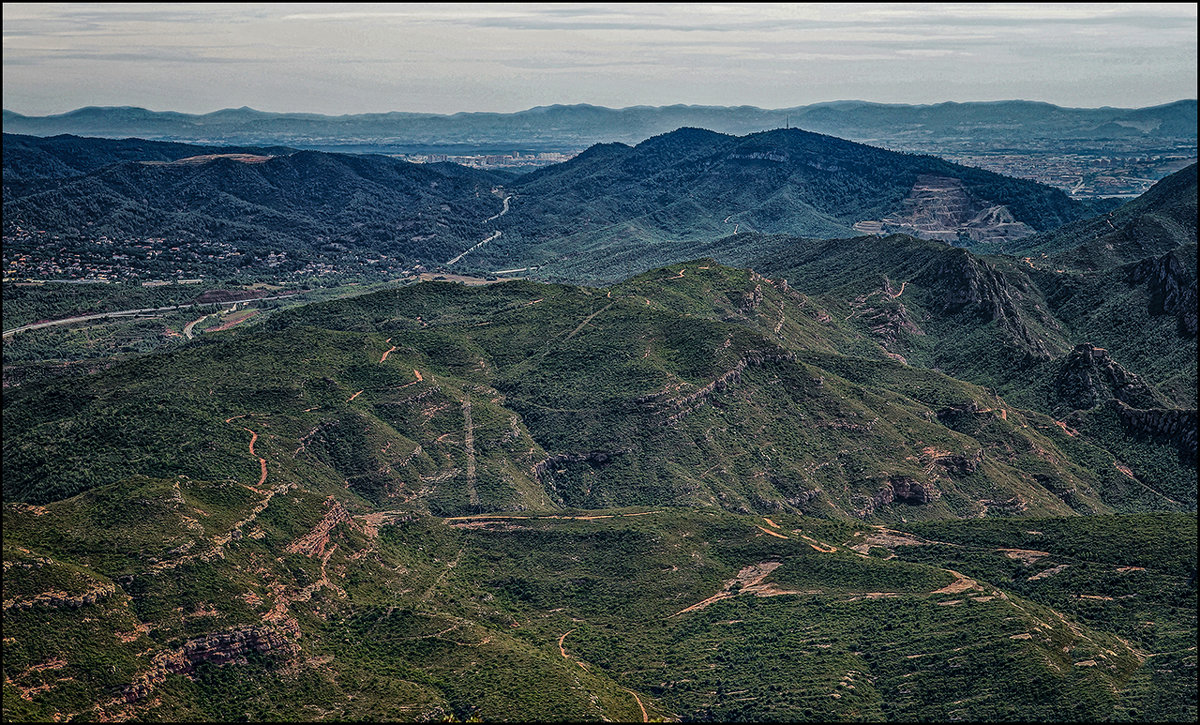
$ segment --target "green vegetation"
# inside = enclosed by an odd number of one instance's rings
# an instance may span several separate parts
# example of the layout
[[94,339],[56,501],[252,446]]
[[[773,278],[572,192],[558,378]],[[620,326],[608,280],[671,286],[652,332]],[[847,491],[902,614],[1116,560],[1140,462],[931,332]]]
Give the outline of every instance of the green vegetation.
[[[1195,717],[1195,596],[1194,515],[1116,517],[933,523],[907,527],[918,537],[877,539],[886,560],[848,550],[883,535],[877,528],[786,514],[765,518],[681,509],[626,509],[442,521],[412,511],[381,520],[364,513],[331,529],[322,555],[280,554],[331,510],[321,495],[281,492],[216,556],[191,556],[208,544],[169,553],[157,565],[75,550],[39,533],[49,528],[108,515],[93,507],[112,495],[158,506],[169,518],[145,517],[137,536],[151,540],[181,529],[198,542],[227,528],[240,505],[206,482],[184,480],[133,485],[117,484],[38,510],[6,504],[5,603],[51,587],[69,593],[93,580],[120,582],[115,593],[80,607],[5,608],[5,719],[126,715],[149,719],[278,718],[300,707],[313,720],[357,717],[638,721],[641,716],[693,720],[1136,719],[1189,721]],[[149,653],[177,651],[186,643],[251,626],[280,633],[273,647],[249,650],[226,664],[197,657],[184,674],[168,674],[129,704],[120,693],[151,667]],[[1032,566],[1009,556],[1033,536],[1044,553]],[[34,569],[23,551],[54,551],[55,563]],[[352,512],[372,509],[347,491],[338,497]],[[169,520],[170,511],[198,522],[195,533]],[[1029,575],[1061,564],[1069,566],[1039,579]]]
[[[151,351],[150,338],[201,313],[20,336],[5,343],[6,386],[3,402],[4,720],[337,720],[1196,721],[1196,412],[1182,409],[1194,378],[1194,228],[1192,242],[1093,269],[990,256],[900,236],[823,241],[762,233],[709,240],[708,251],[768,255],[754,265],[771,276],[702,259],[655,269],[604,289],[518,281],[473,287],[441,280],[340,298],[348,289],[321,290],[326,302],[215,314],[194,327],[201,335]],[[696,145],[734,143],[693,130],[652,140],[634,156],[618,147],[592,149],[575,168],[686,185]],[[182,291],[115,287],[103,292],[44,289],[22,297],[17,316],[172,297]],[[806,180],[868,207],[896,190],[821,175],[808,163]],[[731,164],[779,164],[770,145],[721,149]],[[1020,185],[1006,186],[1007,204],[1070,214]],[[690,201],[663,199],[645,229],[658,235]],[[800,158],[825,137],[761,135]],[[608,202],[559,180],[601,221]],[[287,163],[349,164],[364,179],[374,163],[297,157]],[[48,361],[97,371],[68,377],[39,374]],[[791,196],[755,207],[756,220],[803,201]],[[899,177],[931,161],[886,159]],[[555,182],[562,170],[528,176],[530,188]],[[545,231],[570,221],[547,210]],[[612,270],[647,257],[614,255]]]

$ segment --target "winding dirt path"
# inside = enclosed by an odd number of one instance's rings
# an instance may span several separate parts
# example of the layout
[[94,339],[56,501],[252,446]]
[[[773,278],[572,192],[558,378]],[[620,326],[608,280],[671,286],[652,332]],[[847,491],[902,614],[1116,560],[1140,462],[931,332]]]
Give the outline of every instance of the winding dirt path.
[[558,641],[558,645],[563,658],[570,659],[568,655],[565,650],[564,643],[567,636],[576,629],[571,629],[560,637]]
[[648,714],[640,698],[634,691],[627,689],[625,690],[633,696],[639,707],[641,711],[642,715],[642,723],[649,723]]
[[254,446],[259,435],[254,431],[247,428],[242,428],[253,435],[249,443],[249,451],[251,455],[257,457],[260,464],[261,474],[257,486],[261,487],[265,483],[267,476],[267,463],[265,459],[256,455]]
[[[573,662],[585,670],[589,668],[582,662],[569,656],[565,649],[564,643],[567,636],[576,630],[572,629],[560,636],[558,643],[560,651],[563,658]],[[630,689],[626,688],[621,688],[633,696],[641,712],[643,723],[649,722],[648,717],[648,713],[643,703],[637,693]]]
[[385,351],[382,355],[380,362],[384,362],[390,353],[398,349],[398,346],[392,346],[389,350]]

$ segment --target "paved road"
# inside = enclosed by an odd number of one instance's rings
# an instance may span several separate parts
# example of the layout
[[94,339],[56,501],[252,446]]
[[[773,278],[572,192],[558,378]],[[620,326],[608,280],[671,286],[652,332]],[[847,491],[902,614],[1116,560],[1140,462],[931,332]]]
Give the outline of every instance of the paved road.
[[[230,301],[224,302],[200,303],[192,303],[154,308],[145,308],[94,314],[29,324],[2,332],[3,337],[7,337],[23,331],[48,327],[110,318],[148,316],[195,307],[230,305]],[[237,301],[239,303],[279,299],[296,296],[293,294],[257,298]]]
[[[468,249],[446,262],[447,266],[454,265],[467,255],[488,243],[498,238],[503,234],[498,230],[493,230],[492,234]],[[484,220],[484,224],[498,218],[508,213],[510,200],[512,195],[503,197],[502,210],[497,214]]]

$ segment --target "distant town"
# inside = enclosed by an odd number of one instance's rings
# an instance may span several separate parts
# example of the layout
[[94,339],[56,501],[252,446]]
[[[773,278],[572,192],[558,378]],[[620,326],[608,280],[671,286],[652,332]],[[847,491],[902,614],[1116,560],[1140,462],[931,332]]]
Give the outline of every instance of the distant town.
[[453,155],[441,153],[419,154],[395,154],[391,156],[415,163],[437,163],[448,162],[476,168],[519,168],[538,167],[568,161],[578,153],[542,152],[524,152],[515,151],[507,154]]

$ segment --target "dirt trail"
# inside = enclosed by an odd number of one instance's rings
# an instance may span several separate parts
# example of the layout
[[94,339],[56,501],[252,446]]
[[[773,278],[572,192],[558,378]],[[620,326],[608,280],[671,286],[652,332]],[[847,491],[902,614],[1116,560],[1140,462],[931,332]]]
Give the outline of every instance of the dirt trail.
[[339,547],[334,543],[322,557],[320,578],[315,582],[299,590],[293,595],[288,595],[285,588],[282,584],[272,585],[271,589],[275,597],[270,610],[261,618],[265,622],[282,622],[288,618],[288,608],[291,603],[310,601],[315,592],[324,587],[330,588],[342,598],[348,596],[344,590],[332,582],[328,577],[327,566],[329,560]]
[[476,464],[473,426],[471,414],[471,402],[468,394],[462,405],[465,431],[464,436],[464,445],[467,458],[466,473],[468,498],[471,505],[479,507],[480,501],[476,487]]
[[1076,437],[1078,434],[1078,432],[1071,428],[1063,421],[1054,420],[1054,423],[1059,427],[1070,437]]
[[385,361],[388,355],[399,348],[396,346],[392,346],[391,348],[383,353],[380,361],[381,363]]
[[806,535],[801,534],[801,538],[805,539],[812,548],[823,553],[835,553],[838,549],[834,546],[825,544]]
[[[760,590],[769,593],[790,593],[777,590],[772,586],[762,584],[763,580],[772,572],[780,566],[780,562],[760,562],[762,563],[747,566],[741,569],[734,579],[726,581],[721,591],[708,598],[672,614],[667,618],[672,618],[688,612],[700,610],[715,602],[735,596],[740,593],[756,593]],[[738,586],[739,591],[733,592],[734,586]]]
[[770,530],[764,527],[760,526],[756,526],[759,530],[769,535],[786,540],[790,538],[790,537],[784,535]]
[[[560,652],[563,658],[576,663],[581,669],[588,670],[587,666],[581,661],[570,657],[565,649],[564,643],[567,636],[576,630],[572,629],[560,636],[558,643]],[[642,722],[649,722],[647,710],[642,702],[636,692],[627,688],[621,688],[632,695],[640,710],[642,715]]]
[[563,658],[570,659],[568,655],[565,650],[564,643],[567,636],[576,629],[571,629],[560,637],[558,641],[558,645]]
[[351,402],[352,401],[360,395],[360,394],[365,391],[361,390],[353,394],[347,401],[347,402]]
[[422,382],[423,378],[421,374],[415,367],[413,371],[416,378],[416,382]]
[[450,524],[496,520],[496,521],[511,520],[583,520],[588,521],[602,519],[646,516],[661,513],[658,511],[632,513],[582,516],[552,515],[517,515],[495,514],[483,514],[444,518],[443,521]]
[[421,601],[427,601],[437,587],[444,581],[451,571],[455,569],[465,551],[465,544],[458,552],[454,560],[448,563],[446,568],[429,587],[421,597]]
[[930,592],[933,594],[955,594],[975,589],[980,589],[978,582],[952,569],[945,570],[956,577],[956,581],[944,587]]
[[574,337],[579,332],[596,316],[610,308],[615,303],[610,303],[599,310],[589,315],[563,339],[568,340]]
[[764,517],[764,521],[770,526],[777,529],[781,527],[771,519]]
[[260,479],[256,485],[260,487],[265,483],[267,476],[267,463],[265,459],[256,455],[254,447],[258,437],[257,433],[247,428],[242,428],[253,435],[249,443],[249,451],[252,456],[258,457],[260,465]]
[[638,705],[641,711],[643,723],[649,723],[648,714],[640,698],[634,691],[626,689],[634,698]]

